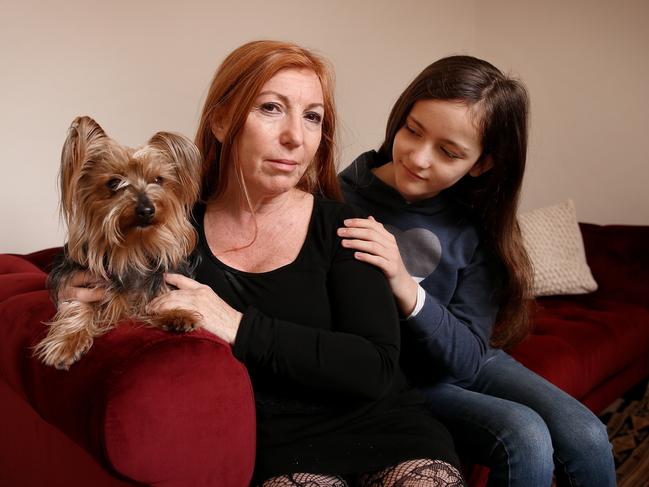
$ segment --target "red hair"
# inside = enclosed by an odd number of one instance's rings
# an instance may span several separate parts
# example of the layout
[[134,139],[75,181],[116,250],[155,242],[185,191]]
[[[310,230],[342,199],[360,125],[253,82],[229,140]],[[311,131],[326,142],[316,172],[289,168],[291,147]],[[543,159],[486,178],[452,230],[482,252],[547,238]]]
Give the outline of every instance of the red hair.
[[[254,101],[264,84],[282,69],[293,68],[312,70],[320,80],[323,94],[324,110],[321,142],[312,163],[298,184],[298,188],[310,193],[317,193],[332,199],[342,200],[335,169],[335,133],[336,117],[333,93],[333,78],[331,69],[326,61],[313,53],[294,44],[277,41],[262,40],[250,42],[241,46],[230,53],[217,70],[212,80],[202,113],[195,141],[202,155],[202,187],[201,196],[204,201],[222,194],[231,180],[233,167],[244,194],[246,193],[239,169],[236,141],[245,123]],[[222,143],[214,136],[213,127],[225,118],[229,121]]]

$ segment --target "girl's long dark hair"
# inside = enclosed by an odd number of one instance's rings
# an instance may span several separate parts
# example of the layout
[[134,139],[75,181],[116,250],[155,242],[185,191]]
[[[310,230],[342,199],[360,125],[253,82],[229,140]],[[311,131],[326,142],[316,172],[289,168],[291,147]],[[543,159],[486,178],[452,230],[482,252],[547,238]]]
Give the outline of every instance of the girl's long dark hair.
[[416,101],[429,99],[450,100],[464,103],[473,111],[482,134],[483,158],[491,156],[494,166],[479,177],[466,176],[445,192],[470,211],[486,240],[503,265],[505,273],[500,293],[500,307],[491,341],[495,347],[510,348],[524,338],[529,331],[528,307],[531,300],[531,264],[522,243],[522,239],[516,216],[526,162],[529,102],[525,87],[518,81],[508,77],[488,62],[469,56],[451,56],[439,60],[427,67],[403,92],[392,109],[388,122],[385,140],[379,150],[380,157],[387,161],[392,160],[392,148],[395,136],[404,125],[407,117]]

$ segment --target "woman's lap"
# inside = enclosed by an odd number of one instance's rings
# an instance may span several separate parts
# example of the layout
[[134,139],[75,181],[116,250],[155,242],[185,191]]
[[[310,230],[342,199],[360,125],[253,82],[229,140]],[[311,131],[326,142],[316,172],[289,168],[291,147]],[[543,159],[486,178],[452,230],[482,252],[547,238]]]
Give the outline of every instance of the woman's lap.
[[[310,431],[299,437],[293,434],[291,440],[268,444],[263,440],[271,435],[262,435],[258,440],[255,478],[256,482],[294,472],[305,472],[316,474],[352,475],[380,470],[412,459],[427,458],[443,461],[459,468],[459,460],[455,452],[453,440],[446,427],[439,422],[425,405],[420,395],[413,390],[418,404],[407,406],[400,402],[381,410],[365,414],[352,420],[347,418],[339,423],[329,422],[320,432]],[[292,435],[280,435],[276,438],[282,439]],[[278,432],[279,427],[267,428]]]

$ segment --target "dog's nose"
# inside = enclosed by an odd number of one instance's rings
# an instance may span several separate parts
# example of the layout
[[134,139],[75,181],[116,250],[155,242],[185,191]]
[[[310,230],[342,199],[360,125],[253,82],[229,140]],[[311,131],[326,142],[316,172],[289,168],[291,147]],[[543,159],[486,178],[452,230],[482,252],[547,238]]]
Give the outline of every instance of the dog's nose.
[[151,220],[155,213],[155,208],[149,199],[145,197],[139,199],[138,203],[135,209],[135,213],[140,223],[147,223]]

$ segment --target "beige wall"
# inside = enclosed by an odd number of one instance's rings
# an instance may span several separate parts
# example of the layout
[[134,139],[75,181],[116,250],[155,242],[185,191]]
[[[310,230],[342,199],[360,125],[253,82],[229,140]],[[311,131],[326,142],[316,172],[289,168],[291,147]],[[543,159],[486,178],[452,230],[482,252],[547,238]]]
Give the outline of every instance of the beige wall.
[[[214,70],[227,53],[246,41],[263,38],[291,40],[321,52],[336,66],[342,157],[346,164],[357,153],[378,143],[390,105],[400,90],[428,61],[454,51],[469,51],[473,45],[473,2],[419,1],[312,1],[308,0],[223,2],[211,0],[139,1],[68,0],[61,2],[26,0],[3,0],[0,22],[0,160],[3,175],[0,181],[0,252],[26,252],[61,244],[64,236],[58,224],[56,180],[61,146],[69,123],[79,113],[94,116],[109,134],[126,145],[140,145],[156,130],[176,130],[193,137],[203,98]],[[455,19],[467,19],[460,25]]]
[[27,252],[62,243],[63,233],[58,224],[56,179],[60,149],[69,122],[78,114],[92,114],[112,136],[124,144],[139,145],[156,130],[174,130],[193,136],[202,100],[214,69],[227,53],[245,41],[262,38],[291,40],[321,52],[336,65],[342,167],[358,153],[379,143],[390,106],[409,80],[433,59],[453,53],[474,53],[521,75],[530,88],[534,109],[529,173],[526,179],[524,206],[535,207],[573,197],[581,219],[603,223],[649,223],[647,135],[649,127],[646,88],[649,80],[648,33],[641,23],[649,17],[646,2],[585,2],[568,7],[561,2],[407,0],[305,1],[125,1],[67,0],[63,2],[3,0],[0,18],[0,165],[0,252]]
[[604,0],[554,0],[538,1],[491,0],[477,3],[476,54],[493,62],[503,69],[518,73],[528,86],[532,101],[531,136],[528,167],[523,190],[522,210],[544,206],[570,198],[576,201],[578,218],[583,221],[607,224],[612,223],[649,224],[649,28],[649,3],[645,0],[623,0],[615,2]]

